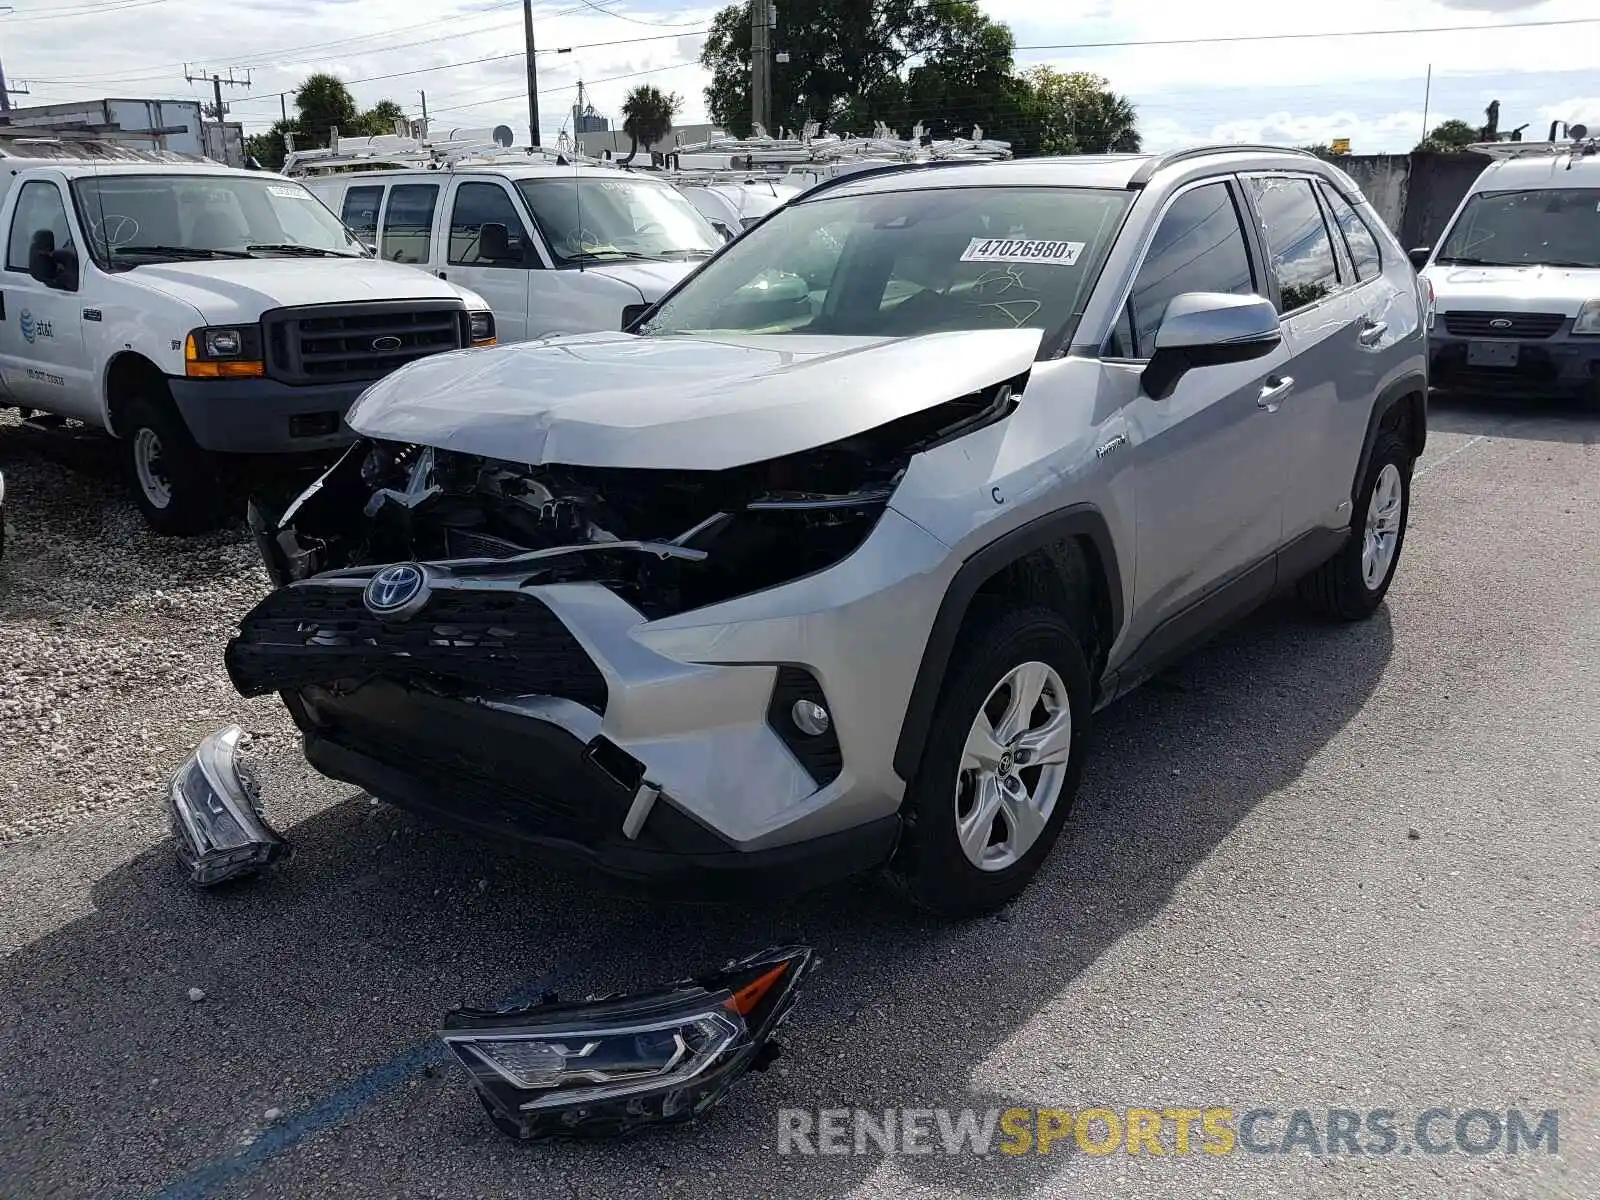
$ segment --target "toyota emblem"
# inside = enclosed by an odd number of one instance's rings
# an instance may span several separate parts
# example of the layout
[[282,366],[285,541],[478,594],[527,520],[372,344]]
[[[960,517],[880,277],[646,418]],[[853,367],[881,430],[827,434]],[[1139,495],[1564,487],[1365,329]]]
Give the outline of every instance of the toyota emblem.
[[1513,321],[1506,318],[1494,318],[1488,322],[1489,328],[1500,329],[1510,329],[1513,325]]
[[403,343],[399,337],[391,335],[385,335],[374,339],[371,344],[371,348],[377,352],[386,352],[400,349]]
[[408,617],[420,609],[428,598],[427,580],[423,570],[415,564],[401,564],[383,568],[367,582],[363,597],[365,606],[375,615],[384,618],[396,619]]

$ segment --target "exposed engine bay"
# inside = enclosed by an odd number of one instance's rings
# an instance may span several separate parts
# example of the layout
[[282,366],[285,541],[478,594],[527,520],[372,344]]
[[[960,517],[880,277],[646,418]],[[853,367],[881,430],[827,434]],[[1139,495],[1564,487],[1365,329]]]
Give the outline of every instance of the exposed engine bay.
[[602,582],[651,619],[766,589],[829,567],[851,554],[870,534],[912,456],[1009,414],[1024,380],[1017,379],[941,404],[849,438],[789,456],[717,472],[520,464],[429,447],[364,438],[277,520],[252,503],[251,520],[275,584],[281,585],[330,571],[397,562],[429,562],[476,575],[512,574],[527,583]]

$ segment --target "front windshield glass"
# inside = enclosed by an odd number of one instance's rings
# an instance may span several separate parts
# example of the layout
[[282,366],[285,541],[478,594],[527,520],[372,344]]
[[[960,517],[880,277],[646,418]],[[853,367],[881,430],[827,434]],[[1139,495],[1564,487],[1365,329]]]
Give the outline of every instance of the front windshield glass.
[[623,177],[614,179],[589,176],[525,179],[517,184],[557,265],[631,259],[676,261],[703,258],[725,242],[688,199],[675,189],[651,180]]
[[796,333],[905,337],[945,331],[1022,328],[1060,329],[1077,317],[1129,203],[1129,192],[1084,188],[942,188],[823,198],[786,208],[743,235],[666,303],[641,332],[654,335],[691,332]]
[[1600,267],[1600,188],[1553,188],[1476,194],[1469,200],[1441,247],[1435,262],[1462,265],[1542,265]]
[[80,216],[88,231],[92,250],[99,262],[127,266],[143,262],[192,258],[307,256],[366,256],[359,242],[319,200],[297,182],[270,176],[225,175],[214,176],[175,174],[157,175],[109,174],[78,179],[73,185]]

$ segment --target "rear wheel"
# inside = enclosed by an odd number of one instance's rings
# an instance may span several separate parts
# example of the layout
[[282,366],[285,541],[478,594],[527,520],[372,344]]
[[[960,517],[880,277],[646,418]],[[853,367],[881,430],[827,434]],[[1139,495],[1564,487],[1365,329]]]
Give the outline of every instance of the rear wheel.
[[1379,434],[1356,500],[1351,535],[1342,550],[1299,582],[1298,591],[1303,601],[1316,610],[1344,620],[1361,620],[1371,615],[1383,601],[1396,570],[1407,529],[1413,457],[1409,445],[1398,434],[1387,431]]
[[906,825],[890,869],[891,878],[921,907],[950,918],[977,916],[1000,908],[1022,892],[1054,845],[1077,790],[1082,767],[1082,739],[1089,713],[1089,673],[1071,624],[1052,609],[982,609],[963,631],[962,645],[947,674],[916,777],[910,783],[902,813]]
[[190,535],[216,526],[221,510],[221,486],[213,459],[195,444],[183,422],[170,405],[141,394],[128,403],[119,424],[125,471],[143,517],[156,532],[166,535]]

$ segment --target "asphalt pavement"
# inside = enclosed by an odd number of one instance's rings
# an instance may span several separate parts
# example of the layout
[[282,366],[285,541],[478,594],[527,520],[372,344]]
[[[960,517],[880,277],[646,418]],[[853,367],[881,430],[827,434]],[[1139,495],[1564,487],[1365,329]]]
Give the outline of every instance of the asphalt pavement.
[[[220,657],[232,621],[267,585],[240,530],[180,545],[146,536],[124,491],[94,446],[58,448],[0,418],[12,533],[0,572],[0,1197],[1016,1197],[1584,1197],[1600,1195],[1600,407],[1440,402],[1416,481],[1410,534],[1389,601],[1367,624],[1332,626],[1282,604],[1261,612],[1099,717],[1084,786],[1062,841],[1026,896],[1000,917],[949,926],[911,915],[870,879],[793,901],[735,908],[650,902],[427,826],[311,773],[275,700],[241,702],[226,684]],[[499,1136],[431,1035],[447,1006],[638,986],[791,940],[815,944],[824,959],[786,1031],[787,1055],[693,1127],[596,1145],[521,1145]],[[854,1109],[1216,1110],[1271,1112],[1227,1152],[1089,1152],[1068,1136],[1046,1153],[781,1154],[780,1110]],[[271,876],[211,895],[189,891],[174,865],[158,788],[200,735],[231,720],[253,733],[269,809],[297,853]],[[1392,1152],[1330,1145],[1328,1110],[1395,1113]],[[1473,1111],[1549,1124],[1542,1143],[1512,1153]],[[1317,1142],[1288,1135],[1305,1110]]]

